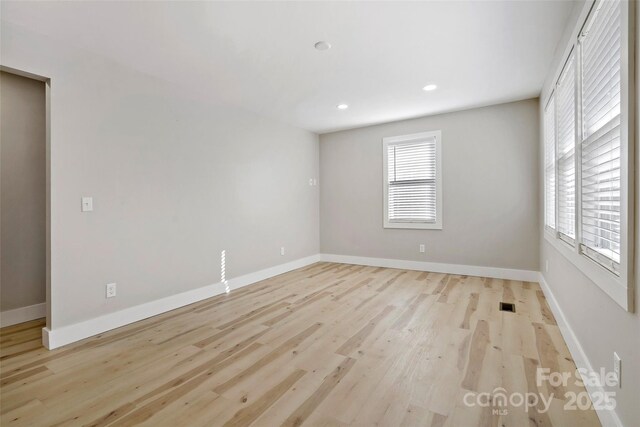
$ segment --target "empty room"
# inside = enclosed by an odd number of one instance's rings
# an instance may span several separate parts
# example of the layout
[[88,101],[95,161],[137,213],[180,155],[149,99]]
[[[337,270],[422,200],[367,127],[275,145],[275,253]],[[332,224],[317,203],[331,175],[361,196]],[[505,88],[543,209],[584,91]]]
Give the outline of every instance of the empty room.
[[0,1],[0,426],[217,426],[546,427],[640,427],[640,179],[639,7],[637,0],[258,1]]

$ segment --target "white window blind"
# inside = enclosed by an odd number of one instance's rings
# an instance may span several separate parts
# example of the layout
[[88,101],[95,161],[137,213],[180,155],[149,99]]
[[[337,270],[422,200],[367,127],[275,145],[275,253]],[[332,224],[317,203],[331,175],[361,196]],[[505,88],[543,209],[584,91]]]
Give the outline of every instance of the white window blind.
[[572,51],[559,78],[555,94],[556,98],[557,128],[557,160],[558,166],[557,171],[558,187],[558,220],[557,229],[561,238],[573,244],[575,237],[575,226],[576,222],[575,215],[576,197],[575,154],[576,150],[575,135],[576,131],[575,108],[575,71],[574,55]]
[[388,199],[388,221],[393,222],[436,222],[436,139],[433,137],[425,140],[414,142],[391,144],[387,145]]
[[545,211],[545,225],[553,229],[556,227],[555,214],[556,188],[555,155],[556,155],[555,142],[555,104],[553,93],[544,111],[544,164],[545,168],[544,173]]
[[620,111],[621,103],[620,89],[621,85],[621,15],[620,0],[598,2],[598,8],[590,17],[580,39],[582,64],[581,70],[582,83],[581,192],[582,199],[581,208],[582,227],[581,240],[581,248],[584,253],[615,272],[618,272],[620,259],[621,199],[620,163],[621,145]]

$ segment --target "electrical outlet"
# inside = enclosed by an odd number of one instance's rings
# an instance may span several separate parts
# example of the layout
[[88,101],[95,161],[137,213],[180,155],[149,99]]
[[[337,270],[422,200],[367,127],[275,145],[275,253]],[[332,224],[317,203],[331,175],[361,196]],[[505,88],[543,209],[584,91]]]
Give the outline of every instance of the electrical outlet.
[[281,246],[280,251],[281,256],[284,256],[285,254],[285,249],[286,248],[282,247]]
[[621,383],[622,385],[621,378],[621,359],[618,354],[614,351],[614,371],[616,378],[618,386],[618,388],[621,388]]
[[93,201],[92,197],[82,197],[81,200],[81,211],[84,212],[88,212],[93,211]]
[[419,247],[419,252],[421,253],[425,253],[425,246],[424,244],[420,244]]
[[116,296],[116,283],[111,283],[106,285],[106,298],[111,298]]
[[549,268],[549,264],[548,260],[545,260],[545,272],[547,272],[548,274]]

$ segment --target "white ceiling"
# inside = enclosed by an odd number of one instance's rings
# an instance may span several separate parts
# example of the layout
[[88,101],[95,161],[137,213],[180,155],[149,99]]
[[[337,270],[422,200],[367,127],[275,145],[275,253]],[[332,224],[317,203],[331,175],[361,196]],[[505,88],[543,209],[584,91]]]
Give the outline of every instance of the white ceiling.
[[[35,29],[41,33],[73,42],[140,70],[174,82],[199,93],[215,94],[216,101],[227,102],[272,118],[319,133],[442,112],[538,96],[557,44],[574,3],[566,1],[507,1],[373,2],[162,2],[101,2],[2,3],[2,19]],[[320,40],[330,41],[333,48],[323,52],[315,50],[313,44]],[[439,84],[436,91],[424,92],[421,88],[430,81]],[[349,104],[349,109],[342,111],[335,109],[340,102]]]

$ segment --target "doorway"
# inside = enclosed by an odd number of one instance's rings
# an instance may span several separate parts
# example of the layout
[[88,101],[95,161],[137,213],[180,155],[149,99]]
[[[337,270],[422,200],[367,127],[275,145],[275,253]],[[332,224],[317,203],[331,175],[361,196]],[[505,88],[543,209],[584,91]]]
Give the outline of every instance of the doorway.
[[49,272],[49,129],[49,79],[0,66],[0,254],[0,325],[3,329],[3,336],[8,332],[39,322],[44,326],[50,324],[47,318],[50,285]]

